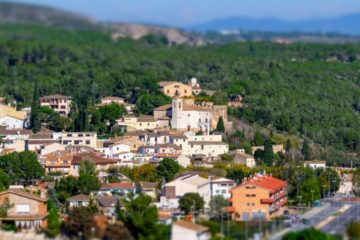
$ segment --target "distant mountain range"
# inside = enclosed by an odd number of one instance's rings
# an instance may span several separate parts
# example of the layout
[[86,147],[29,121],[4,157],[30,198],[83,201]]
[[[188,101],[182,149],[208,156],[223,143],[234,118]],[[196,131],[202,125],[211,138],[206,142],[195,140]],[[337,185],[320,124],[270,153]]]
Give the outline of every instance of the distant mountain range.
[[341,17],[325,19],[313,20],[289,21],[281,20],[273,18],[257,19],[238,17],[227,18],[215,20],[208,22],[188,27],[186,28],[189,30],[205,32],[206,31],[222,31],[239,30],[256,31],[279,32],[294,32],[317,33],[339,33],[353,35],[360,35],[360,14],[353,14],[347,15]]
[[113,38],[116,39],[128,37],[134,39],[138,39],[150,34],[166,36],[170,43],[180,44],[203,45],[205,42],[199,35],[187,32],[177,28],[145,25],[143,24],[121,23],[100,23],[88,17],[75,13],[70,12],[55,8],[45,6],[10,2],[0,2],[0,23],[15,23],[34,24],[74,29],[83,29],[104,31],[111,32]]
[[[150,34],[166,36],[170,43],[175,44],[203,45],[209,43],[222,43],[238,41],[259,41],[294,42],[316,42],[337,43],[360,42],[360,14],[355,14],[332,19],[300,21],[287,21],[275,19],[253,19],[236,17],[217,20],[189,27],[180,28],[141,24],[127,23],[102,23],[85,16],[55,8],[37,5],[0,1],[0,23],[15,23],[34,24],[67,28],[74,29],[86,29],[111,32],[113,39],[127,38],[139,39]],[[322,34],[325,33],[343,33],[341,34]]]

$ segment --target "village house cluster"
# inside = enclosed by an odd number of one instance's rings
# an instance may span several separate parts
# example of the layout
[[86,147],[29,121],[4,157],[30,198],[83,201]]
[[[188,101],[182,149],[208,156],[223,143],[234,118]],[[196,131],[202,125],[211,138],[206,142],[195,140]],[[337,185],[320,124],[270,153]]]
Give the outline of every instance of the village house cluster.
[[[114,183],[107,182],[109,168],[116,166],[134,167],[149,163],[157,165],[165,158],[172,158],[184,168],[195,165],[211,168],[213,163],[225,154],[233,156],[235,162],[251,168],[256,166],[253,155],[246,154],[244,149],[229,150],[229,145],[223,141],[223,134],[215,131],[219,118],[223,119],[225,127],[231,123],[227,117],[227,105],[216,105],[211,102],[196,103],[194,96],[200,93],[202,89],[194,77],[186,84],[178,82],[160,82],[161,91],[172,99],[171,103],[154,109],[153,115],[133,115],[135,106],[126,102],[123,98],[111,96],[103,97],[97,106],[116,104],[124,106],[128,114],[116,119],[116,125],[120,127],[125,134],[119,137],[100,139],[95,132],[54,132],[43,127],[36,135],[29,128],[30,109],[19,110],[4,104],[0,106],[0,154],[4,155],[13,152],[30,151],[35,152],[46,174],[50,174],[57,179],[67,176],[79,177],[79,167],[82,161],[91,161],[95,166],[102,184],[99,190],[88,195],[76,195],[67,199],[69,207],[88,206],[92,198],[96,203],[104,216],[111,218],[115,215],[116,204],[119,198],[142,193],[150,196],[159,210],[160,222],[170,224],[179,211],[179,199],[187,193],[197,193],[205,200],[205,209],[209,208],[210,200],[219,194],[229,201],[228,213],[236,220],[243,220],[261,218],[265,220],[281,215],[287,202],[286,187],[288,183],[264,173],[255,175],[238,182],[226,178],[211,176],[205,177],[196,172],[188,172],[167,183],[147,182],[133,182],[126,176],[120,176],[122,182]],[[46,226],[47,206],[46,189],[53,189],[53,185],[45,184],[37,188],[42,194],[37,195],[18,186],[0,193],[0,205],[7,201],[15,206],[1,222],[14,221],[17,227],[31,229]],[[189,239],[210,239],[209,229],[183,220],[173,223],[172,239],[180,239],[186,233]],[[40,104],[51,108],[63,116],[68,116],[71,111],[72,97],[59,95],[41,97]],[[276,152],[284,151],[282,145],[274,145],[272,149]],[[253,152],[263,146],[253,147]]]

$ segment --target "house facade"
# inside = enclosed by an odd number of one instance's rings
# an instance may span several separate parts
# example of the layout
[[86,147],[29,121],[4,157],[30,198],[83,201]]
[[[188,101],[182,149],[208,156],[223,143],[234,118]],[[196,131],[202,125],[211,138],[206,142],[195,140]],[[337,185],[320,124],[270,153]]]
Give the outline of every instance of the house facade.
[[170,97],[181,97],[192,96],[192,88],[190,85],[178,82],[164,81],[158,83],[163,93],[164,94]]
[[15,224],[16,227],[21,230],[28,229],[37,229],[46,228],[47,224],[47,218],[48,214],[47,207],[47,198],[36,195],[25,191],[21,189],[11,189],[11,188],[7,190],[0,193],[0,205],[7,205],[11,206],[7,211],[7,215],[3,217],[0,217],[0,221],[4,224]]
[[50,96],[45,96],[40,98],[40,105],[46,107],[48,107],[52,109],[56,112],[62,115],[64,115],[66,116],[70,114],[71,108],[72,98],[68,96],[58,95],[48,95]]
[[287,182],[268,175],[256,174],[256,175],[245,180],[240,185],[230,190],[231,196],[229,199],[231,205],[228,209],[234,220],[264,219],[268,220],[279,215],[283,214],[284,208],[287,202],[287,194],[286,190]]
[[29,126],[28,113],[25,111],[18,111],[14,108],[9,106],[3,105],[0,104],[0,126],[4,126],[7,129],[21,129]]

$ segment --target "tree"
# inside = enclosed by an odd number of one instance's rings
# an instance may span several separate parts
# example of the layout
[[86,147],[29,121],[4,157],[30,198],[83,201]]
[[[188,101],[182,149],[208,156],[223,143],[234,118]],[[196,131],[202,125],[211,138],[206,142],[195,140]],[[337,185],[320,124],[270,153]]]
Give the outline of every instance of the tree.
[[38,82],[39,81],[35,80],[33,92],[33,97],[31,109],[30,122],[30,126],[34,134],[40,131],[41,129],[41,124],[39,114],[39,93]]
[[86,207],[81,206],[83,207],[75,207],[69,210],[68,217],[67,221],[65,221],[64,226],[64,230],[66,235],[70,237],[78,237],[80,233],[83,239],[91,239],[92,237],[92,232],[89,230],[91,229],[95,226],[94,213]]
[[258,131],[256,131],[254,135],[254,145],[259,146],[263,146],[265,142],[265,140],[262,134]]
[[11,184],[21,184],[28,185],[34,183],[34,181],[41,179],[44,175],[44,170],[40,164],[35,153],[28,151],[21,152],[16,152],[4,155],[5,156],[0,156],[0,168],[4,170],[10,177],[11,181]]
[[308,140],[306,138],[303,143],[303,146],[301,152],[303,155],[305,160],[310,160],[311,158],[311,151]]
[[180,171],[181,166],[174,160],[170,158],[164,158],[159,164],[156,169],[156,172],[159,177],[165,179],[166,182],[168,182],[174,179],[176,174]]
[[131,235],[129,231],[124,225],[122,222],[121,222],[118,221],[113,224],[108,224],[103,238],[105,240],[113,240],[117,239],[128,240],[132,240],[134,239]]
[[350,240],[355,240],[360,239],[360,222],[358,221],[354,222],[351,222],[347,227],[346,233]]
[[309,228],[298,232],[291,232],[287,234],[283,237],[283,240],[335,240],[336,238],[330,235],[328,235],[324,233],[319,230],[313,228]]
[[84,174],[97,175],[96,166],[94,163],[88,160],[84,160],[80,162],[79,170],[79,174],[80,176]]
[[48,236],[53,238],[54,237],[55,237],[60,233],[61,229],[61,223],[60,216],[58,210],[56,206],[52,200],[49,200],[48,203],[48,213],[49,211],[48,218],[48,222],[46,231],[45,231]]
[[119,220],[123,222],[130,232],[132,236],[136,239],[163,239],[167,236],[161,236],[161,233],[158,221],[157,209],[156,206],[152,204],[152,200],[150,196],[140,194],[139,196],[128,199],[123,199],[123,204],[124,210],[121,210],[119,206],[117,208],[117,212]]
[[0,191],[4,191],[4,190],[8,189],[11,182],[10,176],[7,174],[6,173],[4,170],[0,169]]
[[187,214],[188,214],[192,211],[197,212],[203,209],[205,203],[202,197],[197,193],[185,193],[179,200],[179,208]]
[[124,106],[121,106],[115,103],[112,103],[112,104],[99,107],[98,110],[100,114],[101,118],[103,122],[109,122],[110,128],[111,129],[115,124],[117,119],[118,119],[122,116],[127,112]]
[[78,185],[79,191],[83,194],[90,194],[90,192],[95,191],[100,189],[101,185],[101,184],[97,176],[86,173],[80,175],[78,181]]
[[56,182],[55,187],[57,198],[58,198],[60,202],[64,203],[66,200],[68,198],[79,193],[79,189],[78,182],[77,178],[76,178],[72,176],[67,176],[69,177],[62,178],[60,181]]
[[220,218],[225,211],[224,209],[229,205],[228,201],[221,195],[216,195],[211,199],[209,204],[210,208],[210,213],[216,218],[214,219],[220,220]]
[[263,158],[264,162],[267,166],[272,166],[273,164],[274,155],[273,152],[271,140],[270,141],[269,139],[265,141],[264,148]]
[[302,202],[305,203],[309,203],[317,199],[320,199],[321,195],[320,190],[320,186],[319,186],[317,178],[314,176],[312,177],[308,177],[303,184],[301,188],[300,194],[302,197]]
[[216,131],[224,133],[225,131],[224,121],[222,116],[220,116],[216,127]]
[[213,101],[215,105],[226,105],[228,102],[229,98],[227,93],[223,91],[219,91],[215,92],[212,96],[212,101]]

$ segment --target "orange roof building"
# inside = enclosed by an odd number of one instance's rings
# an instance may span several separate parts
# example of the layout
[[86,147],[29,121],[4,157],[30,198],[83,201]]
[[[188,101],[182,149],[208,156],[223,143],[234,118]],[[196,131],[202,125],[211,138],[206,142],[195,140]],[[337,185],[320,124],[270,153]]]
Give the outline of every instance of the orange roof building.
[[247,220],[257,218],[262,218],[267,220],[273,217],[281,215],[287,202],[287,193],[285,189],[287,185],[287,182],[268,175],[257,174],[257,175],[247,179],[242,183],[236,187],[230,190],[231,198],[229,198],[230,206],[227,210],[232,213],[233,219],[238,220]]

